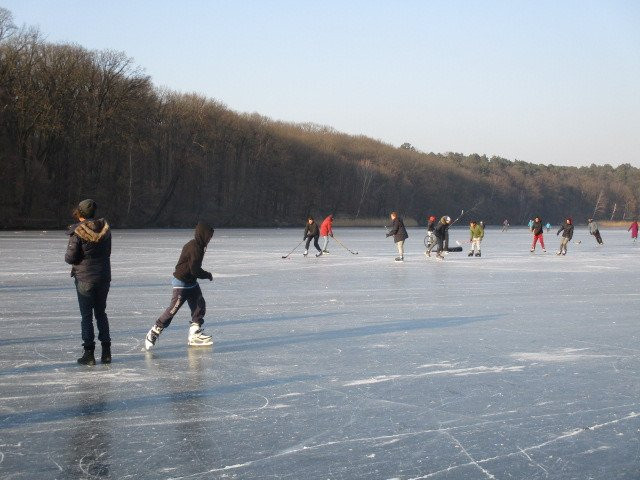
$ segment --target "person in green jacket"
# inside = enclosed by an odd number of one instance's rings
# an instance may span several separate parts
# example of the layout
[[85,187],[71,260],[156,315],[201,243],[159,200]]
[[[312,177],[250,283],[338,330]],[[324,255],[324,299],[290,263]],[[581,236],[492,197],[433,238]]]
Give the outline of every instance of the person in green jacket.
[[474,219],[470,223],[470,240],[471,248],[468,254],[469,257],[473,256],[475,251],[475,257],[481,257],[481,243],[484,236],[484,229],[482,225],[477,223]]

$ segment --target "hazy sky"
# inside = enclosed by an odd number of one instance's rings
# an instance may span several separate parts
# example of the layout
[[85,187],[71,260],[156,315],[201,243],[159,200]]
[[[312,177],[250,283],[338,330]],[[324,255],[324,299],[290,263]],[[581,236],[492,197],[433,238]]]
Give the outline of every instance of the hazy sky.
[[51,42],[74,42],[91,49],[113,49],[125,52],[152,77],[155,84],[183,92],[197,92],[220,101],[235,111],[259,113],[278,120],[319,123],[348,133],[366,135],[394,145],[409,142],[421,151],[476,153],[540,163],[575,165],[630,163],[640,168],[640,1],[541,1],[369,0],[275,1],[95,0],[0,0],[0,5],[13,13],[16,24],[38,26]]

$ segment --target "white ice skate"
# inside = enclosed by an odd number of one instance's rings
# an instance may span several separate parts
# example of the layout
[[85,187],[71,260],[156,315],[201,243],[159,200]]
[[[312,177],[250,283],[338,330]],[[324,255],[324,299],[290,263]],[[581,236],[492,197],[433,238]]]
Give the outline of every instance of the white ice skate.
[[208,346],[213,344],[212,336],[205,334],[203,330],[200,326],[196,324],[192,324],[189,329],[188,342],[188,346]]
[[145,338],[145,349],[148,350],[152,349],[155,345],[157,341],[159,336],[163,329],[155,325],[154,325],[147,334]]

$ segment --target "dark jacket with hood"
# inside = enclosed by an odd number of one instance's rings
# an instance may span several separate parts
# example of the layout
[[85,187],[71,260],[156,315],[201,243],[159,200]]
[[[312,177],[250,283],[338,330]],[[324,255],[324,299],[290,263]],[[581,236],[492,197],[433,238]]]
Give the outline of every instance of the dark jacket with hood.
[[173,276],[177,279],[188,284],[194,283],[198,278],[203,279],[212,279],[212,274],[202,269],[202,262],[206,248],[214,233],[213,228],[200,221],[195,228],[195,238],[191,240],[184,245],[174,272]]
[[408,234],[401,218],[398,215],[393,222],[391,228],[386,237],[393,236],[395,243],[408,239]]
[[567,224],[565,221],[560,227],[557,232],[557,236],[562,230],[562,236],[571,240],[573,236],[574,231],[574,227],[572,223]]
[[538,235],[543,234],[543,229],[544,227],[541,220],[539,221],[534,221],[532,224],[531,228],[532,232],[534,235]]
[[308,237],[319,237],[320,233],[318,225],[317,225],[314,220],[312,223],[307,223],[305,227],[304,236],[304,240]]
[[82,282],[95,284],[103,282],[109,282],[111,278],[110,258],[111,252],[111,230],[105,219],[88,219],[70,226],[67,233],[70,237],[65,255],[65,262],[72,265],[71,276]]

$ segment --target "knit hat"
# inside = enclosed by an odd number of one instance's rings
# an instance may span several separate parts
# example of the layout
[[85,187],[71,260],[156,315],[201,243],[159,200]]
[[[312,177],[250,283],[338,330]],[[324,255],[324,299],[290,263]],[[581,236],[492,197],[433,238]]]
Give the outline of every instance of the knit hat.
[[79,215],[84,218],[93,218],[97,209],[97,205],[95,201],[91,199],[85,199],[78,204],[77,210]]

